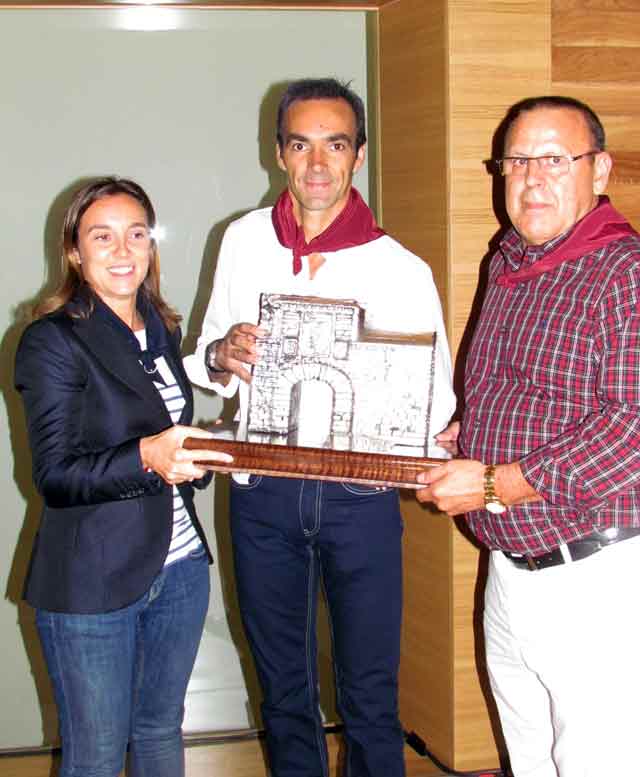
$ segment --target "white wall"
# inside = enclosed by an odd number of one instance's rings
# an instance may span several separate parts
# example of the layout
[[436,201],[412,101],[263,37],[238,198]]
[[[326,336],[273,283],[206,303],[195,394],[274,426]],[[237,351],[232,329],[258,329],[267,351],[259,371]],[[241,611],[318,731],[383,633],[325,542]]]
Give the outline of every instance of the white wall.
[[[124,9],[0,10],[0,172],[0,255],[3,265],[0,289],[0,385],[4,401],[0,407],[2,461],[0,484],[4,507],[0,530],[0,576],[5,597],[0,603],[0,749],[37,745],[55,740],[55,715],[29,608],[19,602],[30,546],[38,523],[39,501],[32,487],[21,402],[12,387],[13,357],[23,324],[14,318],[17,307],[34,296],[57,261],[57,231],[70,187],[86,176],[114,173],[134,178],[146,188],[168,233],[161,247],[164,291],[185,317],[188,344],[194,342],[210,290],[214,260],[223,229],[232,217],[261,204],[271,204],[283,183],[273,161],[275,97],[283,82],[296,77],[330,75],[353,80],[353,87],[366,99],[365,12],[184,10],[150,8]],[[211,490],[198,499],[200,515],[221,558],[212,573],[213,591],[206,632],[188,699],[187,728],[192,731],[231,728],[253,723],[256,695],[234,605],[229,562],[224,481],[214,497]],[[217,399],[197,393],[196,418],[214,418],[221,408]],[[366,197],[368,172],[365,168],[355,182]]]

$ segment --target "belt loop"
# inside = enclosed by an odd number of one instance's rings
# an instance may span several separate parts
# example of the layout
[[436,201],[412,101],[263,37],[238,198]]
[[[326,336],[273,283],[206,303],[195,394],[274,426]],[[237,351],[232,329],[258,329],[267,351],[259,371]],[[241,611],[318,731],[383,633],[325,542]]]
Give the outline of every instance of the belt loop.
[[572,563],[573,559],[570,551],[566,543],[561,543],[558,548],[560,552],[565,563]]

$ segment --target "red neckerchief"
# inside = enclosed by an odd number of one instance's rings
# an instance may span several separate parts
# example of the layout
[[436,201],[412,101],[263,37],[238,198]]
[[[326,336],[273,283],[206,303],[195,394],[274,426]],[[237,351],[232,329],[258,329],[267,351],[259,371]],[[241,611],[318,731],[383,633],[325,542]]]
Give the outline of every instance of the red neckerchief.
[[511,287],[534,278],[557,267],[564,262],[589,254],[620,238],[638,234],[623,216],[611,205],[607,196],[600,196],[598,205],[579,221],[564,240],[541,259],[517,271],[507,271],[496,279],[496,284],[500,286]]
[[386,234],[376,223],[372,213],[356,189],[352,187],[347,203],[335,220],[320,234],[307,243],[303,231],[294,218],[292,201],[288,189],[281,193],[272,211],[272,222],[279,242],[285,247],[293,249],[293,274],[298,274],[302,268],[301,257],[326,251],[335,251],[368,243]]

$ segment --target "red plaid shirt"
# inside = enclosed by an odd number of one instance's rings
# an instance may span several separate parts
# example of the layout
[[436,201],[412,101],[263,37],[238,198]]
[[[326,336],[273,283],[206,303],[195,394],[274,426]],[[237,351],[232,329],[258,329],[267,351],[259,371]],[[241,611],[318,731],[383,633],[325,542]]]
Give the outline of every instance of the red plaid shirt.
[[508,269],[516,271],[541,259],[566,236],[539,246],[525,247],[516,231],[510,229],[491,261],[487,293],[466,365],[465,411],[458,445],[465,456],[491,464],[519,461],[525,478],[545,501],[511,507],[502,516],[482,510],[466,515],[472,532],[487,547],[537,555],[590,533],[595,527],[640,526],[640,235],[625,236],[577,259],[571,259],[534,278],[511,286],[496,285],[495,280]]

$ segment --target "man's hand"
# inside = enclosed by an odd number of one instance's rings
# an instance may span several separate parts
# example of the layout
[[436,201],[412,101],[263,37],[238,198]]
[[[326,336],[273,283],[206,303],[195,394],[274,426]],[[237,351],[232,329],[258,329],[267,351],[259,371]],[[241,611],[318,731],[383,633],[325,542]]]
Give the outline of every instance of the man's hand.
[[[475,510],[484,508],[484,480],[485,464],[479,461],[467,459],[450,460],[440,466],[434,467],[419,474],[417,480],[427,487],[416,491],[416,498],[421,502],[432,502],[442,511],[452,516]],[[507,507],[527,502],[539,501],[542,499],[525,479],[518,462],[496,465],[495,474],[495,491],[497,496]]]
[[265,330],[255,325],[244,322],[231,327],[223,339],[219,341],[215,350],[215,365],[207,364],[208,368],[214,365],[217,370],[223,370],[227,373],[234,374],[247,383],[251,383],[251,374],[247,366],[255,364],[257,360],[256,340],[266,334]]
[[435,435],[435,440],[438,445],[447,451],[453,456],[458,455],[458,447],[457,442],[460,429],[460,423],[457,421],[451,423],[441,432]]
[[416,497],[421,502],[432,502],[442,511],[452,516],[484,507],[484,464],[478,461],[461,459],[449,461],[418,474],[418,482],[423,483],[426,487],[416,491]]

